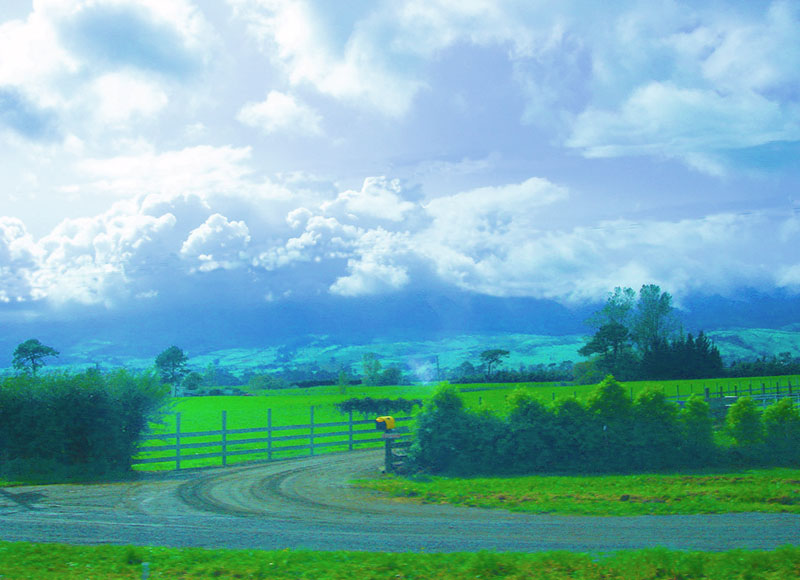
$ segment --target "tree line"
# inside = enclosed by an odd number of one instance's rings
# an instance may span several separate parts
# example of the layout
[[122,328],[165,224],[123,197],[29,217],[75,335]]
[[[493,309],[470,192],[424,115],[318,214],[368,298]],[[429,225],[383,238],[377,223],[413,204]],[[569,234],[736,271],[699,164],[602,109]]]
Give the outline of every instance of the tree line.
[[619,381],[610,376],[601,382],[586,404],[571,397],[548,407],[523,390],[516,391],[509,401],[510,411],[504,416],[466,409],[458,392],[451,386],[442,387],[418,415],[414,442],[411,448],[411,460],[416,469],[428,472],[458,475],[496,474],[637,472],[685,468],[763,466],[792,466],[800,462],[800,413],[790,399],[784,399],[761,412],[751,398],[743,397],[729,409],[724,419],[716,425],[708,404],[695,394],[681,409],[658,390],[645,391],[632,401]]

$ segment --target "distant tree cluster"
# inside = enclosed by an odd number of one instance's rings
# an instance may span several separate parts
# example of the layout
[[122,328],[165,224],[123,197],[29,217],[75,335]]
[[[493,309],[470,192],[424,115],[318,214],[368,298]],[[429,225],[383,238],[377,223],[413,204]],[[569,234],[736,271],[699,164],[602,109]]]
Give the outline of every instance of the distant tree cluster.
[[717,443],[708,403],[694,395],[681,410],[660,391],[646,391],[632,401],[621,384],[609,375],[585,404],[573,399],[560,400],[555,406],[547,407],[524,391],[519,391],[512,397],[510,413],[503,417],[486,412],[475,412],[465,409],[458,393],[452,386],[441,389],[418,416],[412,455],[417,467],[428,472],[466,475],[509,472],[518,473],[536,473],[637,472],[655,470],[717,466],[796,465],[800,458],[800,413],[787,398],[761,412],[749,398],[742,398],[730,408],[720,435],[725,443]]
[[786,375],[793,375],[800,374],[800,357],[793,357],[791,352],[784,352],[770,357],[764,356],[754,361],[735,361],[725,371],[726,376],[737,377],[775,376]]
[[646,379],[681,379],[719,376],[723,374],[723,363],[719,351],[701,330],[696,338],[692,334],[684,335],[673,307],[671,295],[654,284],[642,285],[638,294],[631,288],[617,288],[610,294],[604,307],[589,320],[588,324],[596,328],[596,332],[579,351],[582,356],[591,357],[587,362],[575,364],[575,377],[578,382],[588,384],[597,382],[608,373],[625,380]]

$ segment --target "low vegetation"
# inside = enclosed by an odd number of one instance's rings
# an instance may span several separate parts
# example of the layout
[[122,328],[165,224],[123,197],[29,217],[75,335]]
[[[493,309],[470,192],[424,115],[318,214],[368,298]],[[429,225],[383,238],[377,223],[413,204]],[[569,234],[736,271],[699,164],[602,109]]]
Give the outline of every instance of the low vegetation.
[[167,392],[156,378],[149,374],[135,375],[122,370],[106,374],[91,370],[80,374],[54,373],[36,376],[31,373],[5,379],[0,382],[0,476],[9,480],[50,481],[118,476],[129,471],[138,445],[150,422],[158,419],[168,401]]
[[403,478],[392,476],[357,481],[357,485],[385,493],[393,497],[425,503],[443,503],[461,506],[499,509],[540,514],[606,516],[675,515],[745,512],[780,512],[800,514],[800,469],[772,469],[714,473],[583,476],[531,476],[512,478],[449,478],[440,476]]
[[529,578],[603,580],[621,579],[650,580],[669,578],[716,580],[782,580],[800,577],[800,547],[785,547],[772,551],[734,551],[719,553],[672,551],[664,549],[639,550],[600,555],[553,552],[527,554],[486,552],[445,554],[344,552],[177,549],[149,547],[44,545],[0,542],[0,574],[6,578],[82,580],[113,580],[143,577],[145,568],[150,579],[197,578],[294,580],[300,578],[317,578],[331,580],[439,579],[452,580],[483,578]]
[[789,399],[783,399],[762,413],[749,397],[740,398],[728,411],[724,426],[716,432],[708,403],[696,396],[691,397],[681,410],[659,390],[644,390],[632,401],[622,385],[609,375],[585,403],[574,399],[564,399],[549,407],[523,390],[516,391],[510,399],[510,409],[506,415],[466,408],[459,394],[453,387],[443,386],[418,416],[411,458],[413,465],[420,471],[452,475],[560,473],[643,472],[658,470],[716,467],[791,466],[800,462],[800,414]]

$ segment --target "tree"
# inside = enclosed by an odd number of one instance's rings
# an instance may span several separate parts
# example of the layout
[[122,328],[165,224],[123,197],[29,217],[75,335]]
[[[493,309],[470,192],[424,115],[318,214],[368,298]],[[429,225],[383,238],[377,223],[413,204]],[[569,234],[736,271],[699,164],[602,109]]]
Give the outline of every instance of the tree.
[[202,385],[204,381],[203,375],[195,371],[191,371],[183,380],[183,388],[189,391],[195,391],[199,389]]
[[600,371],[627,379],[631,374],[632,368],[636,366],[636,361],[631,348],[628,329],[619,322],[610,322],[601,326],[592,338],[578,352],[583,356],[599,355],[598,366]]
[[760,445],[764,439],[764,428],[761,418],[761,413],[753,399],[749,397],[742,397],[728,409],[726,420],[726,427],[735,442],[734,451],[738,452],[739,456],[746,461],[751,461],[760,455]]
[[172,385],[173,389],[173,396],[175,387],[180,383],[183,377],[189,371],[186,367],[188,360],[187,356],[178,346],[172,346],[159,354],[155,360],[155,364],[161,376],[162,382]]
[[785,465],[797,465],[800,461],[800,411],[794,406],[791,398],[784,398],[768,407],[763,414],[763,420],[766,445],[774,462]]
[[683,460],[685,464],[695,466],[708,466],[714,459],[715,449],[713,425],[709,404],[697,395],[692,394],[679,414],[683,432],[683,442],[682,446]]
[[365,385],[374,386],[380,384],[382,366],[380,361],[375,353],[365,353],[362,358],[362,362],[364,378],[363,381]]
[[617,324],[629,329],[631,323],[631,319],[635,306],[636,294],[632,288],[626,287],[627,288],[616,287],[612,293],[609,293],[606,303],[602,309],[587,320],[587,324],[592,327],[598,328],[608,324]]
[[486,363],[486,374],[487,378],[491,377],[493,368],[501,364],[502,364],[502,359],[508,357],[510,354],[509,350],[497,349],[484,350],[480,355],[480,358],[485,365]]
[[631,337],[640,352],[646,352],[654,348],[661,341],[665,341],[669,338],[675,327],[671,295],[667,292],[662,292],[659,286],[654,284],[649,284],[641,287],[631,330]]
[[13,354],[13,367],[18,370],[36,375],[37,369],[44,365],[43,359],[52,356],[58,356],[60,353],[51,347],[43,344],[37,339],[30,339],[17,346]]

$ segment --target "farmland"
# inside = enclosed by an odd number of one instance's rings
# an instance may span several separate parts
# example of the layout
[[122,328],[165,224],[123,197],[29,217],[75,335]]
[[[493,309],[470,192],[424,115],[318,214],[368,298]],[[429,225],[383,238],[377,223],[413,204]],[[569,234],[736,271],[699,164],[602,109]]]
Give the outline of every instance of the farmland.
[[[181,433],[216,432],[217,436],[193,437],[190,444],[196,448],[184,457],[183,467],[200,467],[221,464],[221,459],[207,455],[220,452],[219,433],[223,427],[231,431],[266,427],[268,423],[278,430],[294,425],[303,427],[279,433],[290,440],[277,444],[274,449],[280,451],[281,446],[296,447],[309,444],[309,439],[302,436],[309,431],[309,424],[344,423],[350,418],[336,409],[335,404],[352,397],[429,399],[436,390],[435,384],[380,387],[349,386],[344,393],[336,386],[265,391],[257,396],[184,397],[176,399],[161,423],[152,425],[152,437],[145,446],[174,445],[176,422],[179,413]],[[584,401],[594,389],[596,385],[564,386],[554,383],[482,384],[457,385],[467,408],[489,410],[501,414],[507,412],[507,398],[515,389],[523,389],[534,397],[546,403],[574,397]],[[716,395],[719,391],[748,393],[790,384],[799,385],[800,377],[762,377],[743,379],[717,379],[702,381],[645,381],[624,383],[632,398],[646,389],[659,389],[669,396],[687,397],[692,393],[703,393],[706,388]],[[237,444],[235,440],[252,439],[252,434],[233,435],[227,442],[234,451],[242,452],[265,446],[255,444]],[[363,421],[354,437],[355,441],[374,439],[368,421]],[[175,468],[175,462],[138,465],[137,469],[159,470]],[[316,435],[323,437],[328,433],[340,431],[345,425],[314,428]],[[168,457],[175,454],[168,451],[148,451],[141,454],[142,458]],[[265,453],[235,457],[233,461],[264,459],[273,455]],[[286,449],[282,457],[309,454],[297,449]],[[348,446],[331,446],[324,451],[342,451]],[[354,417],[354,419],[374,419],[374,417]],[[192,459],[192,455],[207,456]]]

